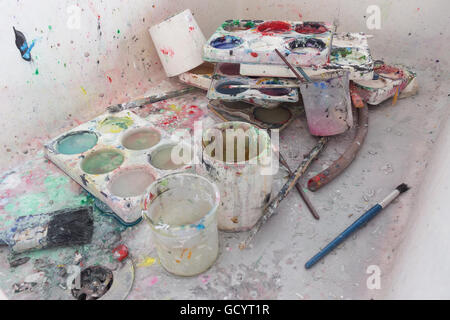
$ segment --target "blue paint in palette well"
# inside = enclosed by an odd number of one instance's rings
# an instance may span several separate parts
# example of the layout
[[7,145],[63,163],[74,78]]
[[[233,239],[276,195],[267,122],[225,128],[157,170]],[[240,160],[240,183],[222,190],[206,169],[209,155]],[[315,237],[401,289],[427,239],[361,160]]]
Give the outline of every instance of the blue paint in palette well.
[[211,41],[210,45],[215,48],[218,49],[231,49],[236,47],[242,44],[243,40],[240,38],[233,36],[226,35],[215,39]]
[[98,143],[98,138],[96,134],[92,132],[86,131],[78,131],[80,132],[75,132],[64,136],[58,140],[56,148],[57,152],[68,155],[79,154],[84,152],[94,147]]

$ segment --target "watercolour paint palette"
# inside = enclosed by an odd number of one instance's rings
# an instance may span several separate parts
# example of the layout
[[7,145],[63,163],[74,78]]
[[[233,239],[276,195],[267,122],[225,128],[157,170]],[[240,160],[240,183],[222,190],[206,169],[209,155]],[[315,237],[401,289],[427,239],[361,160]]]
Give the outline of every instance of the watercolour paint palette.
[[[373,77],[374,62],[371,55],[367,39],[367,35],[360,33],[340,33],[334,34],[329,63],[320,68],[302,68],[310,77],[317,76],[325,72],[336,70],[345,69],[350,71],[350,80],[371,80]],[[266,64],[262,65],[248,64],[242,64],[240,68],[240,74],[248,76],[269,76],[295,78],[295,76],[288,67],[280,65],[274,65]]]
[[359,95],[370,105],[377,105],[386,100],[394,96],[397,92],[400,93],[416,78],[416,75],[403,66],[394,66],[382,64],[375,67],[374,71],[377,75],[377,79],[371,80],[364,80],[354,81],[355,86],[354,87]]
[[140,203],[142,196],[153,181],[167,174],[182,170],[193,170],[192,161],[173,163],[171,156],[173,148],[180,145],[178,140],[128,110],[113,114],[111,113],[104,114],[69,131],[57,137],[45,145],[46,157],[94,196],[106,204],[124,221],[128,223],[134,222],[141,217]]
[[278,49],[292,65],[303,67],[320,67],[329,62],[331,44],[335,27],[329,23],[319,22],[303,22],[248,20],[226,20],[209,39],[203,47],[203,60],[211,62],[244,63],[257,64],[267,64],[284,65],[284,63],[273,49]]

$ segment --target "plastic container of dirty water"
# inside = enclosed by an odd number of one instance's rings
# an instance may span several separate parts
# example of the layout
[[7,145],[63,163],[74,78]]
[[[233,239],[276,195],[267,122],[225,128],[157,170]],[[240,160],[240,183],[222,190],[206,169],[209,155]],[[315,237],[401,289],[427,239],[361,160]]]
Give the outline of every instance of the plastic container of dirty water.
[[302,96],[308,125],[310,133],[317,136],[327,136],[336,135],[345,132],[353,126],[353,119],[349,87],[349,71],[343,71],[329,72],[312,78],[313,83],[300,83],[300,89]]
[[147,220],[151,227],[152,238],[162,265],[167,271],[180,276],[192,276],[206,271],[215,261],[218,255],[219,244],[217,222],[217,211],[220,201],[220,196],[218,187],[207,179],[198,175],[190,173],[173,173],[157,180],[149,187],[141,202],[143,218]]
[[261,217],[265,206],[270,199],[273,178],[272,171],[272,156],[271,141],[266,131],[244,122],[228,122],[215,125],[205,130],[202,137],[203,159],[199,171],[206,175],[219,186],[221,197],[221,202],[218,213],[218,226],[220,230],[233,232],[250,230]]

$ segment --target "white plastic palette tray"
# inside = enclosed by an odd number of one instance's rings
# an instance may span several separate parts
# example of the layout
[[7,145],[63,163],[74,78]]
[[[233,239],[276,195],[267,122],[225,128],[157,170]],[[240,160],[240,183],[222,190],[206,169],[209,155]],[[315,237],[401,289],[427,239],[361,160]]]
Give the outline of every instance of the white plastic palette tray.
[[45,145],[46,157],[55,164],[90,193],[105,203],[123,220],[128,223],[136,221],[141,215],[140,204],[141,198],[148,186],[155,180],[167,174],[181,170],[195,170],[191,164],[168,164],[171,159],[166,157],[171,152],[159,153],[163,150],[171,150],[173,146],[178,144],[178,140],[170,136],[164,131],[153,126],[147,121],[129,111],[124,111],[113,114],[104,114],[69,131],[57,137]]
[[[366,35],[359,33],[339,33],[334,35],[333,40],[330,57],[330,63],[320,68],[303,68],[306,73],[311,77],[316,76],[328,71],[333,70],[345,69],[350,71],[350,80],[371,80],[373,77],[374,62],[371,55]],[[240,68],[240,74],[248,76],[263,76],[286,77],[295,78],[295,76],[287,66],[266,64],[262,65],[250,64],[242,64]]]
[[217,62],[284,65],[284,63],[273,49],[278,49],[292,65],[304,67],[318,67],[326,64],[329,60],[331,43],[335,27],[329,23],[319,22],[304,22],[249,20],[226,20],[209,39],[203,47],[203,57],[204,61]]

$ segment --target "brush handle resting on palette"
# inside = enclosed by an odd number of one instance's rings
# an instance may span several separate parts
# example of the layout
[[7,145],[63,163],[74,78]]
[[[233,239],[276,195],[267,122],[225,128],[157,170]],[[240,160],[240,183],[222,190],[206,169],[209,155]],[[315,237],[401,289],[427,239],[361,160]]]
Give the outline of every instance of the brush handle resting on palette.
[[305,264],[305,268],[308,269],[314,265],[321,259],[335,248],[351,235],[355,231],[375,216],[383,207],[379,204],[377,204],[374,206],[362,216],[358,219],[337,237],[318,253]]

